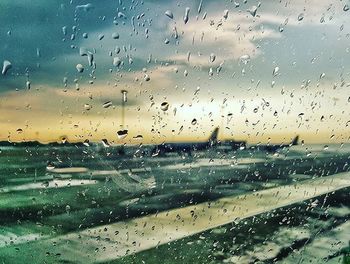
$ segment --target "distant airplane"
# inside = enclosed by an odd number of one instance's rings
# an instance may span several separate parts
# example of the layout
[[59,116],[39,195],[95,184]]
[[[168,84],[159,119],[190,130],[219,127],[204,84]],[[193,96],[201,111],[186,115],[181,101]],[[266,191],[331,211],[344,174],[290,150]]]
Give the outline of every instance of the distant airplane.
[[218,133],[219,129],[217,126],[211,134],[207,141],[203,142],[194,142],[172,143],[165,143],[155,146],[152,151],[152,155],[155,156],[159,155],[163,155],[167,153],[176,152],[180,154],[182,153],[186,153],[190,155],[191,155],[192,151],[197,151],[209,149],[217,144]]
[[222,140],[218,142],[217,147],[218,150],[222,150],[226,152],[238,150],[241,150],[246,149],[246,141],[238,141],[233,139],[229,139],[227,140]]
[[255,149],[260,151],[271,152],[276,152],[277,150],[287,148],[293,146],[298,145],[299,137],[300,136],[296,136],[289,144],[275,144],[257,145],[251,146],[251,149]]

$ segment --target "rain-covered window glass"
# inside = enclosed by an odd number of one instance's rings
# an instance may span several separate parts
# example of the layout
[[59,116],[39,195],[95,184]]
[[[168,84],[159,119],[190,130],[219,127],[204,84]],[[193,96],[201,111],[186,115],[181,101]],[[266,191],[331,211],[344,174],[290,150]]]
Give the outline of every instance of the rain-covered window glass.
[[0,263],[265,263],[350,263],[350,128],[350,2],[346,0],[166,0],[0,0]]

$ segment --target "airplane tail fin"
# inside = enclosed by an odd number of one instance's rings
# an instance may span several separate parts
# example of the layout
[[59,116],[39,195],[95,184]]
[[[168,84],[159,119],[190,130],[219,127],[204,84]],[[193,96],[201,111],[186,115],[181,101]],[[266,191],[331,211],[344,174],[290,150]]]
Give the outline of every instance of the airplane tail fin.
[[219,127],[216,127],[212,133],[211,134],[208,140],[208,142],[210,145],[214,145],[217,144],[218,140]]
[[300,136],[296,136],[291,142],[290,146],[291,144],[291,146],[298,145],[299,137]]

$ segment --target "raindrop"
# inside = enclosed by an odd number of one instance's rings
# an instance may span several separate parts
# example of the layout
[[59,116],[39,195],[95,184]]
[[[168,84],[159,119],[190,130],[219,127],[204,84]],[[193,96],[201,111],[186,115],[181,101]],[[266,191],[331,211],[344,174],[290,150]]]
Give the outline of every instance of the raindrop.
[[209,60],[212,64],[215,60],[216,58],[216,55],[213,53],[211,53],[210,56]]
[[89,147],[90,145],[89,144],[89,140],[87,139],[85,139],[83,143],[85,146]]
[[224,14],[223,15],[224,19],[227,19],[228,18],[229,10],[225,9],[227,10],[224,10]]
[[184,18],[183,19],[185,24],[187,24],[188,20],[189,20],[189,16],[190,8],[188,7],[186,7],[185,12]]
[[88,49],[85,47],[80,47],[79,52],[80,56],[87,56],[89,53]]
[[208,73],[209,76],[213,76],[213,70],[211,66]]
[[78,64],[77,63],[76,68],[79,73],[82,73],[84,70],[84,66],[82,64]]
[[26,81],[26,88],[29,90],[31,87],[31,82],[30,81]]
[[297,19],[299,20],[297,21],[302,21],[304,19],[304,15],[305,14],[301,13],[299,14]]
[[84,107],[84,109],[88,111],[91,110],[92,106],[89,104],[85,104]]
[[254,18],[256,15],[258,7],[257,6],[254,6],[249,10],[248,11]]
[[2,75],[6,75],[7,71],[12,68],[12,65],[10,61],[6,60],[4,60],[3,65],[2,71]]
[[240,57],[240,63],[241,61],[244,65],[245,64],[249,63],[250,59],[250,56],[247,54],[243,55]]
[[120,12],[118,12],[118,18],[122,18],[126,19],[126,15],[124,13]]
[[196,125],[197,123],[197,119],[194,118],[191,122],[192,125]]
[[110,144],[107,139],[103,139],[101,140],[104,147],[109,147],[110,145]]
[[21,134],[23,131],[23,129],[19,128],[15,131],[19,134]]
[[141,135],[135,135],[137,136],[133,137],[135,139],[142,140],[143,138],[143,136]]
[[51,163],[49,162],[46,167],[47,170],[51,170],[55,169],[55,166]]
[[122,62],[120,58],[119,57],[115,57],[113,60],[113,65],[117,67],[119,67],[120,66]]
[[160,107],[162,111],[167,111],[169,108],[169,103],[168,102],[164,102],[160,104],[162,105]]
[[86,12],[87,12],[93,9],[95,7],[90,3],[83,5],[77,5],[76,8],[78,10],[82,9],[83,10]]
[[274,69],[272,74],[274,75],[272,76],[277,76],[279,72],[279,68],[277,65]]
[[147,74],[144,75],[144,80],[146,81],[150,81],[150,76]]
[[110,101],[108,101],[103,104],[103,108],[110,108],[108,107],[112,106],[112,102]]
[[113,33],[112,36],[113,39],[119,39],[119,34],[117,33]]
[[88,37],[88,33],[83,33],[82,37],[83,35],[83,38],[87,39]]
[[105,37],[104,36],[103,34],[99,34],[98,37],[99,40],[101,40]]
[[165,11],[165,15],[171,19],[173,19],[173,14],[170,10],[166,10],[168,11]]
[[343,12],[344,10],[345,12],[349,10],[350,9],[348,5],[349,4],[345,4],[343,8]]
[[202,9],[202,4],[203,0],[201,0],[198,7],[197,12],[200,13]]
[[122,139],[126,138],[128,134],[128,130],[124,130],[126,129],[117,131],[117,133],[118,139]]

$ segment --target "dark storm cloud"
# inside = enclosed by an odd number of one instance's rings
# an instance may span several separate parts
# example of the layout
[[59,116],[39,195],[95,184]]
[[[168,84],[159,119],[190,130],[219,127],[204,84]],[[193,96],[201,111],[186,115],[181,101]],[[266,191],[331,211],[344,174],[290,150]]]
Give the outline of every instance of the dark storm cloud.
[[[83,32],[95,32],[112,25],[112,22],[115,18],[119,24],[125,23],[130,26],[129,12],[128,8],[123,9],[118,3],[118,1],[106,0],[102,0],[88,1],[93,8],[84,8],[87,3],[84,1],[66,1],[58,0],[52,1],[30,0],[4,0],[0,2],[0,19],[1,23],[0,36],[2,43],[0,46],[0,54],[1,68],[3,60],[9,60],[12,64],[12,68],[6,76],[0,75],[0,91],[16,88],[20,88],[27,78],[24,74],[28,72],[30,81],[57,85],[61,83],[64,76],[69,75],[73,75],[75,70],[75,65],[68,64],[72,61],[66,61],[66,57],[79,53],[79,48]],[[126,18],[118,17],[118,9],[125,14]],[[135,58],[133,67],[139,67]],[[63,27],[66,27],[66,35],[63,34]],[[72,34],[76,35],[74,40],[71,39]]]

